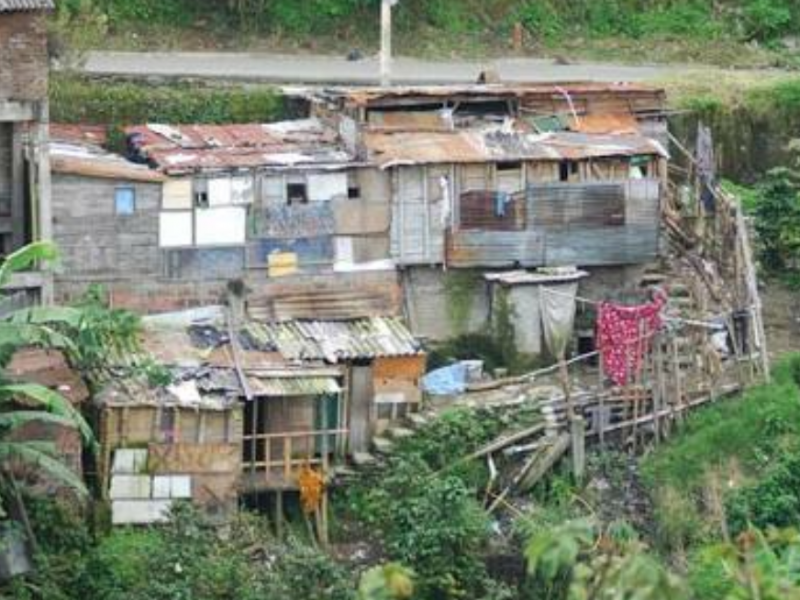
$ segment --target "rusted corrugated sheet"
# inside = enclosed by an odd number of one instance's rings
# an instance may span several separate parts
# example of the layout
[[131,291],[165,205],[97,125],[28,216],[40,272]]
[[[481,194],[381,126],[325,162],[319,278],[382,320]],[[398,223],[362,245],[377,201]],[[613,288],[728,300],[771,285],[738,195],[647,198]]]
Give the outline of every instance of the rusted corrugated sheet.
[[16,12],[40,10],[52,10],[56,8],[53,0],[0,0],[0,12]]
[[459,216],[461,229],[475,229],[509,231],[525,229],[526,215],[526,196],[524,192],[513,194],[482,190],[473,190],[461,194],[459,198]]
[[252,168],[263,166],[285,167],[311,165],[328,166],[344,166],[352,161],[352,157],[341,144],[337,132],[316,119],[309,119],[267,124],[215,125],[184,125],[176,126],[152,124],[130,127],[124,130],[134,151],[138,156],[166,172],[172,173],[189,172],[204,169]]
[[554,183],[531,186],[528,190],[528,218],[525,231],[455,230],[448,237],[447,263],[457,267],[507,267],[517,264],[525,267],[574,265],[593,266],[641,263],[655,258],[658,250],[659,222],[659,184],[657,180],[640,180],[628,182],[572,184]]
[[639,134],[640,130],[638,122],[634,115],[630,114],[590,114],[571,119],[570,128],[573,131],[588,134],[599,134],[632,135]]
[[462,130],[450,132],[405,132],[401,133],[371,132],[365,134],[364,140],[371,159],[383,168],[399,165],[447,163],[468,163],[525,160],[557,161],[620,156],[649,155],[666,156],[666,150],[658,143],[651,139],[636,135],[596,135],[573,132],[554,132],[543,134],[535,134],[516,132]]
[[316,90],[306,92],[305,96],[313,99],[334,100],[339,99],[355,106],[366,106],[412,98],[437,98],[461,96],[469,97],[510,98],[518,98],[534,96],[551,96],[562,97],[565,92],[571,95],[600,94],[648,94],[663,95],[663,88],[640,83],[619,82],[615,83],[595,82],[554,82],[552,83],[537,83],[472,85],[410,86],[397,86],[389,88],[326,88],[322,91]]
[[395,112],[380,112],[370,115],[369,119],[369,123],[371,127],[387,130],[389,129],[404,130],[428,131],[447,130],[451,128],[449,123],[443,118],[441,112],[422,112],[399,111]]
[[324,360],[330,363],[351,360],[393,356],[411,356],[423,353],[421,346],[399,318],[388,317],[369,318],[340,321],[299,320],[268,323],[251,323],[246,326],[246,331],[256,343],[265,348],[276,348],[287,361],[307,361]]

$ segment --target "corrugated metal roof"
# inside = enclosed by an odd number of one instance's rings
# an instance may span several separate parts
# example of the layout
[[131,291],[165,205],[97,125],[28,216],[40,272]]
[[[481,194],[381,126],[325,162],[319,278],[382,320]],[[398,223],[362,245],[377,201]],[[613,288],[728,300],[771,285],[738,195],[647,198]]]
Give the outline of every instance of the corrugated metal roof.
[[581,116],[577,119],[572,119],[570,125],[572,131],[588,134],[600,134],[633,135],[640,133],[639,125],[636,117],[632,114],[590,114]]
[[335,378],[330,377],[300,376],[294,377],[247,377],[253,395],[269,397],[302,396],[311,396],[340,393],[342,390]]
[[422,347],[399,318],[388,317],[375,317],[342,321],[296,320],[270,323],[250,323],[244,329],[259,345],[273,347],[287,360],[293,361],[312,360],[324,360],[331,363],[349,360],[384,357],[417,355],[422,353]]
[[382,101],[414,97],[438,98],[456,96],[469,96],[502,98],[511,97],[521,97],[538,95],[563,97],[565,92],[571,95],[588,94],[663,94],[663,88],[635,82],[572,82],[493,84],[476,84],[412,86],[374,87],[355,88],[347,87],[329,87],[322,89],[308,89],[286,88],[290,95],[298,95],[319,99],[341,99],[358,106],[368,105]]
[[209,125],[176,125],[150,124],[130,127],[125,130],[131,146],[140,158],[169,173],[179,173],[207,169],[252,168],[263,166],[287,167],[311,165],[324,166],[345,166],[353,161],[353,156],[342,146],[337,132],[316,119],[306,119],[265,124]]
[[595,158],[617,156],[650,155],[667,156],[666,150],[656,141],[639,135],[597,135],[574,132],[553,132],[541,134],[518,132],[461,130],[449,132],[370,132],[365,134],[364,140],[371,159],[384,168],[405,164],[462,163],[508,160],[554,160]]
[[37,10],[51,10],[55,9],[55,4],[53,0],[0,0],[0,12],[34,11]]
[[495,282],[506,285],[542,284],[572,282],[582,279],[590,275],[585,271],[560,268],[533,272],[521,270],[484,274],[484,279],[491,282]]

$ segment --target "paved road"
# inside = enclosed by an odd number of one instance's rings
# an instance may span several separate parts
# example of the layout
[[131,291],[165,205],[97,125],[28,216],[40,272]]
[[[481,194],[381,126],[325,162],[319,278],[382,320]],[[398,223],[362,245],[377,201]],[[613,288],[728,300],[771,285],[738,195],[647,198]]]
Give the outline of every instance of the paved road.
[[[256,80],[275,83],[336,84],[371,84],[378,80],[378,63],[374,57],[352,63],[341,57],[310,55],[286,55],[243,53],[187,52],[164,53],[159,52],[95,52],[88,55],[84,68],[87,73],[101,75],[192,77]],[[599,81],[640,81],[677,74],[685,71],[687,67],[662,65],[642,66],[586,63],[559,65],[550,60],[542,59],[512,58],[482,61],[424,61],[406,58],[395,59],[393,82],[403,84],[423,84],[472,82],[482,70],[489,68],[496,70],[504,81],[594,80]]]

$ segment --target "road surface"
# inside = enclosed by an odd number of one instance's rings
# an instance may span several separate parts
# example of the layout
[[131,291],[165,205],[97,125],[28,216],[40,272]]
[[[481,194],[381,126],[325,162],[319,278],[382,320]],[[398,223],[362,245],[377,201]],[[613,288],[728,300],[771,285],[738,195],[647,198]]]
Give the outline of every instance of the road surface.
[[[88,54],[83,69],[89,74],[104,75],[217,78],[249,80],[288,84],[375,84],[378,79],[378,61],[373,57],[351,62],[342,57],[311,55],[292,55],[210,52],[93,52]],[[672,76],[685,72],[688,67],[673,65],[633,65],[585,63],[562,65],[548,59],[510,58],[481,61],[425,61],[407,58],[398,58],[394,61],[392,82],[398,84],[430,84],[474,82],[480,71],[494,69],[503,81],[553,81],[558,80],[641,81]]]

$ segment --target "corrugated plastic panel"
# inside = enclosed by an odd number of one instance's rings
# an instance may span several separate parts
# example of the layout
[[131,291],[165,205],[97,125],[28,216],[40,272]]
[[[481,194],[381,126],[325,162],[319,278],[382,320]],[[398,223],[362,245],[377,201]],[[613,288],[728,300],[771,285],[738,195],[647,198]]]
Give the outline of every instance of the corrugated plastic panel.
[[55,9],[55,4],[53,0],[0,0],[0,12],[30,11],[35,10],[51,10]]
[[248,324],[246,332],[262,346],[277,349],[286,360],[324,360],[330,363],[348,360],[380,357],[417,355],[422,352],[421,346],[402,322],[398,318],[377,317],[342,321],[326,321],[298,320],[258,324],[254,323]]
[[313,396],[338,393],[342,391],[335,378],[329,377],[304,376],[292,377],[262,377],[252,376],[248,378],[248,382],[255,396],[277,397],[290,396]]

